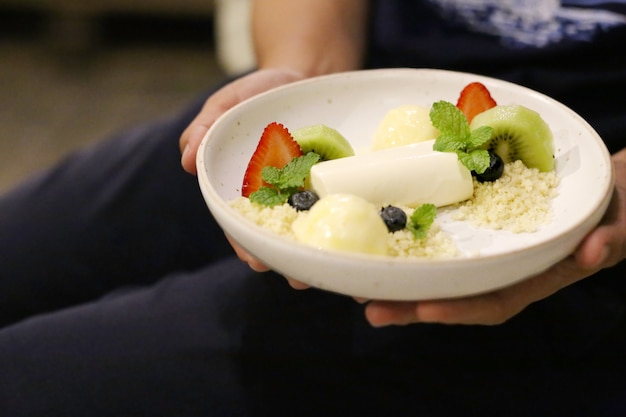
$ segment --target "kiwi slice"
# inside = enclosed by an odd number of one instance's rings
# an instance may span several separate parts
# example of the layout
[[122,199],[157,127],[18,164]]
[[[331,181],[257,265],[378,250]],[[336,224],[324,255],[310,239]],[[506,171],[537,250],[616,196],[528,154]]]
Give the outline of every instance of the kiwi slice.
[[341,158],[354,155],[354,151],[348,140],[336,130],[323,124],[317,124],[300,128],[291,132],[294,139],[300,146],[304,154],[310,152],[314,152],[320,155],[323,160],[329,160]]
[[520,159],[528,168],[536,168],[543,172],[552,171],[555,167],[553,136],[550,128],[537,112],[521,105],[498,105],[475,116],[470,125],[471,130],[484,126],[490,126],[493,130],[491,138],[484,144],[483,148],[497,153],[505,163]]

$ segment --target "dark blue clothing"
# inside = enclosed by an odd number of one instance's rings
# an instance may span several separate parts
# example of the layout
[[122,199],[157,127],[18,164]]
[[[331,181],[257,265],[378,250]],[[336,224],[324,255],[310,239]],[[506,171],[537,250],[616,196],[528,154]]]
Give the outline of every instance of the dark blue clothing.
[[[624,98],[626,91],[626,4],[622,1],[605,2],[600,10],[588,8],[598,2],[590,1],[562,2],[561,3],[588,3],[587,14],[580,16],[580,6],[561,6],[551,11],[552,1],[540,0],[488,0],[469,2],[465,0],[429,0],[423,1],[381,0],[373,2],[375,7],[368,65],[372,67],[422,67],[465,71],[496,77],[523,85],[546,94],[562,102],[580,114],[592,124],[613,152],[623,148],[626,125]],[[510,4],[516,14],[506,10],[505,4]],[[581,21],[572,23],[576,17]],[[533,14],[536,8],[540,13]]]
[[[572,286],[530,307],[503,325],[493,327],[426,325],[373,329],[364,320],[363,307],[349,298],[316,290],[294,291],[275,273],[256,274],[236,258],[205,206],[195,178],[181,171],[177,139],[202,105],[205,95],[172,118],[137,127],[74,154],[0,198],[0,352],[0,416],[190,416],[501,416],[614,417],[626,415],[626,377],[625,264]],[[543,91],[571,104],[583,103],[588,94],[610,98],[624,90],[624,57],[614,56],[600,65],[614,65],[605,79],[591,70],[590,47],[579,52],[580,68],[552,67],[538,58],[528,68],[515,52],[501,57],[516,60],[503,67],[493,54],[493,66],[472,62],[472,49],[442,49],[419,60],[391,58],[406,46],[395,43],[399,49],[376,53],[380,65],[447,67],[500,75],[527,85],[542,82]],[[437,36],[437,31],[458,30],[457,42],[469,42],[475,35],[435,23],[440,11],[430,3],[383,0],[378,17],[382,19],[392,7],[415,8],[432,27],[410,28]],[[588,120],[612,138],[613,151],[622,147],[624,105],[613,102],[613,111],[598,116],[589,104]],[[405,11],[401,15],[408,23],[416,16]],[[610,136],[611,126],[620,127],[619,135]],[[574,79],[577,89],[568,91]],[[382,37],[374,44],[381,49]]]

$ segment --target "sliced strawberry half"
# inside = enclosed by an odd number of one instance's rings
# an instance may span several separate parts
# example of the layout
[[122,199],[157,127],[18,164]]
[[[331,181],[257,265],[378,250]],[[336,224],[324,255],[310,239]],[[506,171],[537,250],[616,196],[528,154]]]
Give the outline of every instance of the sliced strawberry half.
[[263,180],[261,173],[264,167],[271,166],[278,168],[282,168],[286,165],[294,158],[302,156],[302,151],[299,145],[293,138],[289,131],[281,124],[272,122],[265,128],[255,151],[250,160],[244,175],[242,190],[242,196],[247,197],[254,192],[266,184]]
[[479,82],[473,82],[464,87],[464,88],[461,92],[456,106],[465,114],[469,124],[475,116],[476,115],[497,105],[496,101],[492,97],[489,91],[485,85]]

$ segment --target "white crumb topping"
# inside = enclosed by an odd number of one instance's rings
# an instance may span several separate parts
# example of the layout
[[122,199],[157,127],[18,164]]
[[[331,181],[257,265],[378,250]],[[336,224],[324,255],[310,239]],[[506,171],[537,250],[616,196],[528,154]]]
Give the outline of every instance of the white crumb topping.
[[[551,219],[551,201],[556,195],[559,181],[555,172],[541,172],[536,169],[529,169],[520,160],[505,165],[503,176],[491,183],[480,183],[474,180],[474,194],[470,199],[451,207],[453,219],[469,222],[473,227],[499,230],[506,230],[516,233],[533,232]],[[452,238],[435,221],[424,239],[416,239],[408,229],[388,234],[388,255],[392,257],[405,258],[447,259],[459,256],[460,252]],[[301,213],[286,203],[275,207],[267,207],[251,202],[248,198],[240,197],[230,202],[231,206],[256,224],[278,234],[296,240],[291,225]],[[403,207],[409,219],[413,211]]]
[[388,252],[389,256],[403,258],[447,259],[453,258],[459,255],[459,251],[455,243],[449,235],[442,230],[437,222],[434,222],[430,228],[426,237],[422,239],[416,239],[410,231],[405,229],[389,234],[388,243]]
[[[442,230],[435,221],[424,239],[416,239],[410,231],[406,229],[388,234],[388,255],[393,257],[408,258],[420,258],[437,259],[452,258],[460,254],[452,238]],[[307,214],[302,212],[298,212],[287,203],[272,207],[265,207],[259,204],[253,203],[248,198],[240,197],[230,202],[230,205],[256,224],[278,234],[296,240],[292,228],[292,224],[298,216]],[[403,208],[409,217],[412,213],[413,209]]]
[[559,181],[555,171],[541,172],[537,169],[529,169],[519,160],[505,165],[503,176],[494,182],[480,183],[474,180],[474,192],[473,197],[459,204],[458,208],[453,215],[454,220],[461,220],[470,222],[473,226],[498,230],[507,230],[515,233],[534,232],[543,224],[547,223],[551,217],[551,201],[556,195]]
[[293,232],[291,227],[298,215],[297,211],[287,204],[271,207],[265,207],[259,204],[253,203],[247,198],[243,197],[239,197],[231,202],[230,205],[256,224],[280,235],[286,236],[295,239]]

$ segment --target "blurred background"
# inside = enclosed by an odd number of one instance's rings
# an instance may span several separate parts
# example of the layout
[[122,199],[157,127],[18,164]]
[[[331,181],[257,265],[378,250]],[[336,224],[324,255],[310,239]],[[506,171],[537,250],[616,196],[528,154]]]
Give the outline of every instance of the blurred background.
[[6,191],[23,178],[49,166],[73,149],[87,145],[123,128],[170,114],[229,74],[241,72],[253,66],[248,29],[248,0],[62,0],[0,0],[0,192]]

